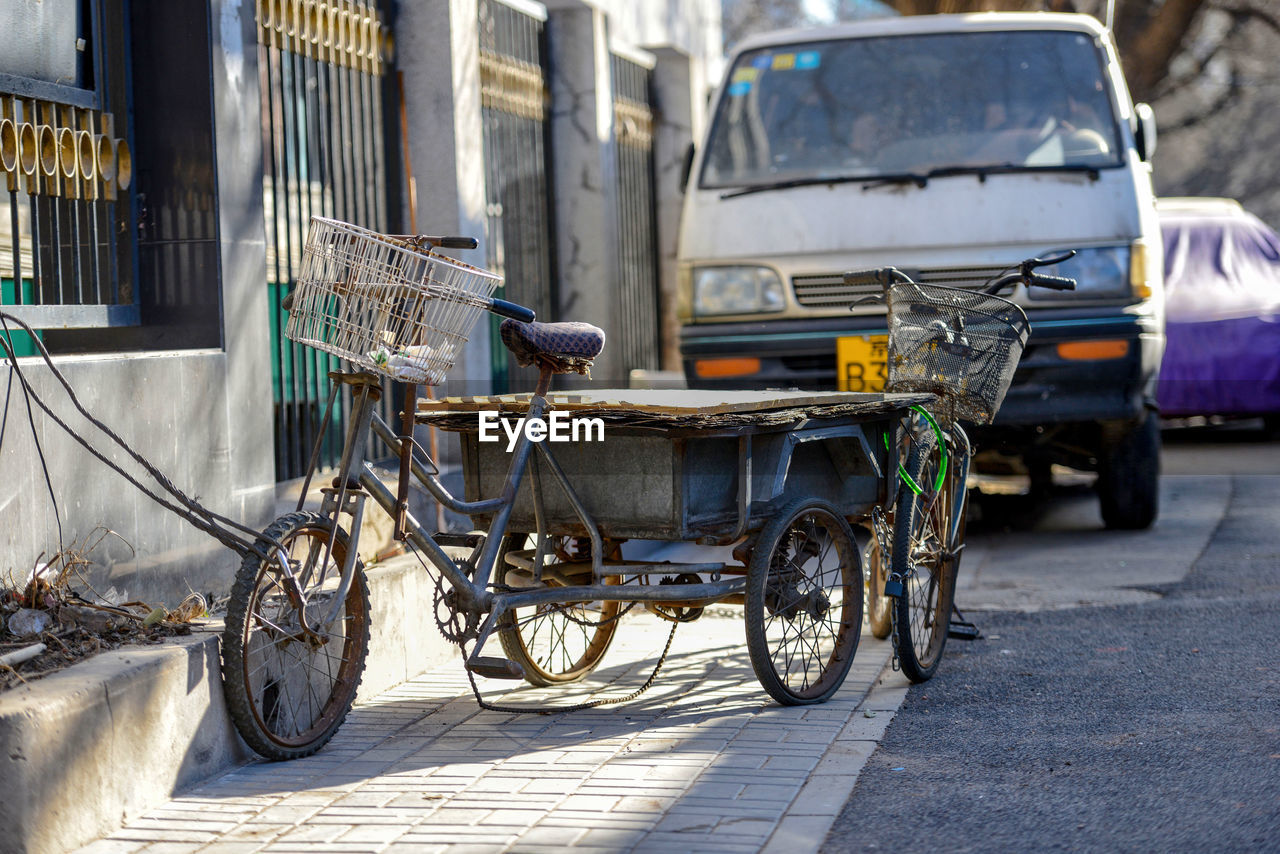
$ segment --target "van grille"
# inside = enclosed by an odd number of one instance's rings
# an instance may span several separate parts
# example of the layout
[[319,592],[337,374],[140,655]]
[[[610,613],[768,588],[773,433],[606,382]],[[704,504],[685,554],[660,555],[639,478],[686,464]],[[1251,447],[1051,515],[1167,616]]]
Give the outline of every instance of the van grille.
[[[797,301],[801,306],[815,308],[845,307],[860,298],[880,294],[880,287],[872,285],[848,286],[843,283],[843,273],[794,276],[792,282]],[[983,266],[979,267],[947,267],[904,271],[917,282],[973,290],[979,289],[1008,268],[998,266]]]

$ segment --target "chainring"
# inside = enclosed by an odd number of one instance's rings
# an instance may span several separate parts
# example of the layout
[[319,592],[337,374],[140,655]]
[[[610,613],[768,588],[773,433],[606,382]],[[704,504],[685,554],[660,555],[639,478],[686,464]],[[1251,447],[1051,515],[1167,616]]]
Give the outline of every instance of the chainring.
[[[675,623],[684,623],[691,622],[702,616],[705,611],[704,607],[675,607],[656,602],[646,604],[646,608],[662,619]],[[659,585],[686,584],[698,584],[703,582],[701,576],[695,573],[682,573],[676,576],[665,576],[659,581]]]
[[433,611],[437,628],[447,641],[458,644],[476,639],[479,635],[479,615],[462,610],[458,604],[457,591],[447,585],[442,577],[436,583],[433,598]]

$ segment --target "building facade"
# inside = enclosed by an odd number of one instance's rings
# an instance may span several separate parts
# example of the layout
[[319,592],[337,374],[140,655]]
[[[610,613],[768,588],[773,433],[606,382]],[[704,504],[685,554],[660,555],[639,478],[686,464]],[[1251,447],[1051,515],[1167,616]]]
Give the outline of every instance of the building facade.
[[[3,310],[31,324],[86,407],[205,507],[257,528],[270,521],[279,483],[299,476],[318,440],[324,462],[336,459],[342,416],[320,436],[327,375],[337,361],[287,341],[280,301],[295,280],[310,216],[328,216],[390,233],[464,234],[481,242],[461,259],[505,273],[507,298],[533,305],[543,319],[583,319],[605,327],[610,343],[596,382],[625,383],[630,369],[671,366],[674,337],[663,335],[665,294],[674,291],[674,239],[683,153],[701,123],[706,90],[719,65],[719,3],[489,0],[88,0],[16,0],[0,14],[0,279]],[[93,457],[37,406],[29,419],[21,383],[9,377],[0,454],[0,573],[23,579],[42,556],[96,542],[88,581],[100,592],[174,603],[189,590],[222,593],[235,569],[235,555],[146,497]],[[447,383],[449,393],[518,390],[527,379],[508,360],[483,320]],[[29,385],[75,432],[143,478],[138,466],[75,412],[28,336],[13,334],[13,347]]]

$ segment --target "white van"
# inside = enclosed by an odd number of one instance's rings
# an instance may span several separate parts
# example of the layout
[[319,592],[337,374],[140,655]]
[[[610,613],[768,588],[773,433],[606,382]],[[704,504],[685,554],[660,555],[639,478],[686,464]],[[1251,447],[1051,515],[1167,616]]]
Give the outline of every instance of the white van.
[[682,352],[689,384],[701,388],[801,387],[875,391],[883,387],[885,327],[882,307],[854,304],[867,293],[842,282],[843,271],[893,265],[926,282],[975,288],[1023,259],[1069,248],[1080,250],[1073,260],[1045,271],[1078,279],[1076,292],[1017,292],[1033,324],[1032,336],[997,421],[977,437],[982,448],[1021,457],[1036,487],[1046,483],[1053,462],[1097,472],[1103,519],[1110,527],[1145,528],[1156,518],[1159,439],[1153,392],[1164,341],[1161,248],[1149,167],[1156,131],[1149,107],[1131,103],[1110,33],[1091,16],[1039,13],[894,18],[756,37],[740,44],[716,97],[714,117],[692,160],[680,235]]

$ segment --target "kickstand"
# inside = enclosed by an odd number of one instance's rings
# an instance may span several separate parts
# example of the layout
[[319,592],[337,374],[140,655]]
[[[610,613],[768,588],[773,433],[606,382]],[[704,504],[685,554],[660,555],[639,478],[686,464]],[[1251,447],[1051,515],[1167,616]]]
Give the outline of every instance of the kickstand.
[[982,637],[981,630],[973,623],[964,619],[963,615],[953,602],[953,615],[950,621],[948,631],[948,637],[961,640],[975,640]]

